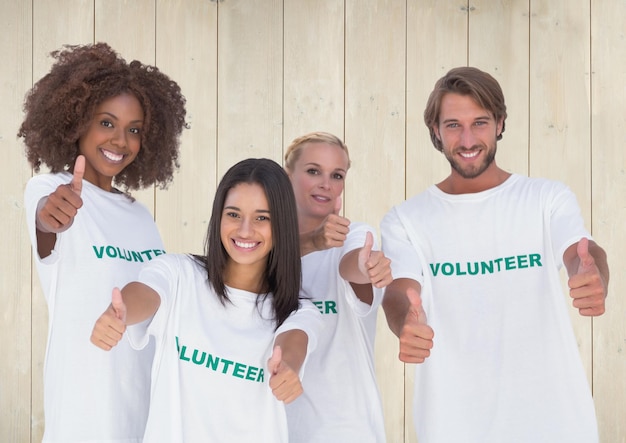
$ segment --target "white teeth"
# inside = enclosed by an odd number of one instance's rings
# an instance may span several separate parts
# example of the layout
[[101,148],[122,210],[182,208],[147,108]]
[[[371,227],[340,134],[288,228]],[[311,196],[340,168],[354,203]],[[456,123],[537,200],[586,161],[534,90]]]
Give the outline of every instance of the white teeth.
[[474,151],[470,152],[461,152],[460,155],[465,158],[471,158],[476,157],[479,153],[479,151]]
[[112,161],[118,162],[122,160],[123,159],[123,155],[121,154],[116,154],[112,152],[105,150],[103,150],[103,155],[107,158]]
[[243,248],[249,249],[254,247],[257,244],[255,243],[249,243],[245,242],[235,241],[236,246]]

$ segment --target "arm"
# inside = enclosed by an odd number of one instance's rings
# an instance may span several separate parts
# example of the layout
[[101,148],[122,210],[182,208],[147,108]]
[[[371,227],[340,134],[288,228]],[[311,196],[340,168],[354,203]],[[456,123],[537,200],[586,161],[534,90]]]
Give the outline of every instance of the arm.
[[583,238],[579,242],[569,246],[564,253],[563,260],[569,277],[568,284],[574,307],[578,309],[580,314],[584,316],[595,316],[602,315],[605,311],[605,300],[608,292],[609,270],[605,251],[593,241]]
[[103,314],[99,317],[94,326],[91,337],[91,342],[95,345],[107,351],[111,349],[118,344],[126,330],[126,326],[141,322],[153,316],[160,305],[160,297],[156,291],[144,284],[137,282],[132,282],[126,285],[121,292],[118,288],[113,288],[112,299],[112,303]]
[[303,330],[293,329],[279,334],[276,338],[274,344],[274,350],[272,355],[268,362],[268,368],[271,375],[269,383],[276,398],[280,401],[289,403],[296,399],[303,391],[301,382],[299,376],[299,372],[306,357],[308,342],[308,336]]
[[41,199],[38,204],[35,215],[35,220],[37,243],[37,249],[39,257],[44,258],[50,255],[56,243],[56,235],[69,229],[73,223],[74,218],[81,207],[83,203],[81,198],[82,182],[85,166],[85,156],[79,155],[76,160],[72,179],[69,184],[58,186],[56,190],[48,196]]
[[434,331],[427,323],[427,319],[421,301],[421,285],[412,279],[395,279],[387,286],[382,304],[391,331],[399,338],[400,344],[399,359],[406,363],[422,363],[428,357],[433,346]]

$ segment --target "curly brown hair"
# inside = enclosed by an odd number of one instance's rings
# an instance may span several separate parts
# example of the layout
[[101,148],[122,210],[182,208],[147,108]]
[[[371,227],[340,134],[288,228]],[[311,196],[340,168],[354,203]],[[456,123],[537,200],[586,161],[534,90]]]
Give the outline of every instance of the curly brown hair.
[[144,188],[156,184],[164,189],[172,179],[175,169],[179,167],[178,158],[180,138],[183,128],[187,128],[185,107],[186,101],[178,84],[154,66],[145,65],[136,60],[128,63],[105,42],[87,45],[66,45],[50,54],[56,60],[49,73],[39,80],[27,94],[24,103],[25,118],[17,134],[24,139],[27,159],[37,173],[43,163],[54,173],[63,171],[72,167],[78,154],[78,139],[86,132],[96,107],[104,101],[124,93],[130,93],[136,97],[144,111],[144,123],[141,133],[141,148],[135,160],[115,177],[115,182],[129,190]]

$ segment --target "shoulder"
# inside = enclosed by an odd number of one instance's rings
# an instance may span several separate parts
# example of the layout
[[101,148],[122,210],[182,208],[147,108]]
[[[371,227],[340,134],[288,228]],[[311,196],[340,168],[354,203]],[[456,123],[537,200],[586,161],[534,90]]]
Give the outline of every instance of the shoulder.
[[512,192],[520,194],[528,194],[535,195],[543,200],[550,200],[555,198],[573,196],[573,193],[569,186],[560,181],[541,177],[527,177],[515,174],[511,175],[511,182],[508,187]]
[[428,201],[435,197],[436,187],[433,185],[424,191],[415,195],[392,207],[383,217],[381,224],[381,231],[384,226],[394,226],[402,223],[401,220],[406,218],[410,219],[418,216],[418,213],[422,211],[424,207],[429,205]]
[[165,264],[171,266],[182,268],[188,268],[193,269],[202,267],[196,258],[190,254],[172,253],[167,253],[156,257],[153,261]]
[[27,190],[35,188],[48,187],[56,187],[62,184],[66,184],[70,182],[72,178],[70,174],[66,172],[60,172],[62,173],[57,173],[39,174],[34,176],[28,180],[26,187]]
[[554,188],[558,189],[562,189],[567,188],[566,184],[560,181],[543,177],[529,177],[517,174],[512,174],[509,179],[511,186],[518,187],[546,188],[549,189]]
[[56,190],[57,186],[71,182],[71,175],[67,173],[58,173],[56,174],[42,174],[34,176],[28,180],[24,192],[24,203],[27,209],[34,211],[39,201],[44,197],[46,197]]
[[142,268],[141,272],[144,277],[149,275],[153,277],[160,276],[157,278],[165,278],[170,281],[176,281],[180,282],[189,281],[194,281],[198,279],[206,279],[206,273],[200,263],[191,256],[186,254],[165,253],[154,258]]

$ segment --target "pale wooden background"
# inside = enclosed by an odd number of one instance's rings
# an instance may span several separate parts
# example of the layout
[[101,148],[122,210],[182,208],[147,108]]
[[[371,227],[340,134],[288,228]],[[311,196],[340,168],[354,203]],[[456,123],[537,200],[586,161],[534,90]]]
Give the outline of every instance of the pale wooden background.
[[[421,118],[426,99],[436,79],[454,66],[471,64],[489,71],[502,83],[510,114],[498,154],[499,164],[510,171],[562,180],[574,189],[596,240],[607,249],[612,271],[611,293],[604,316],[590,321],[573,314],[582,357],[594,391],[602,443],[626,442],[626,333],[624,289],[626,192],[625,159],[626,4],[625,0],[266,0],[0,0],[0,151],[3,155],[0,189],[4,253],[0,255],[0,442],[38,442],[43,432],[41,382],[47,315],[31,256],[22,203],[23,188],[31,173],[16,135],[22,117],[21,105],[26,90],[50,68],[48,53],[62,45],[106,41],[125,56],[156,65],[180,83],[187,98],[190,127],[182,142],[182,167],[168,191],[143,191],[137,195],[152,208],[169,252],[201,252],[215,184],[228,167],[245,156],[268,157],[281,161],[284,148],[297,134],[322,129],[343,136],[352,152],[353,167],[348,176],[344,210],[347,217],[377,225],[387,209],[447,175],[447,162],[431,145]],[[377,367],[383,396],[389,442],[415,442],[410,415],[412,368],[396,361],[397,345],[381,317],[377,345]]]

